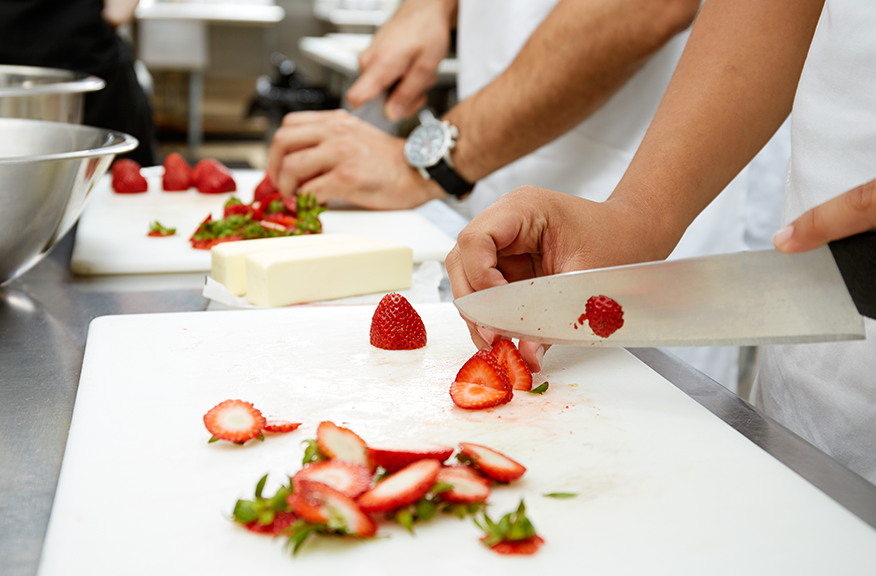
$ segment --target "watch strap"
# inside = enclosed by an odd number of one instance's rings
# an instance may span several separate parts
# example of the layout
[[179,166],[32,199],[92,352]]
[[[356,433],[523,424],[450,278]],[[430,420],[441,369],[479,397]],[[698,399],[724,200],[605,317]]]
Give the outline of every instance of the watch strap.
[[441,159],[436,165],[425,168],[431,177],[448,193],[458,198],[463,197],[473,189],[474,185],[463,179],[455,170],[450,167],[444,159]]

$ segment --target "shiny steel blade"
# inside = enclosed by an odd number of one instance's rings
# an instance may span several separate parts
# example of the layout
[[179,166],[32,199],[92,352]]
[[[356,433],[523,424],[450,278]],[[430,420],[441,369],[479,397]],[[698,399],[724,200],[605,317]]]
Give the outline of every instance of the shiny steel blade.
[[[789,255],[767,250],[616,267],[569,273],[512,283],[470,294],[454,301],[463,318],[509,337],[554,344],[630,347],[756,345],[861,339],[865,337],[863,320],[851,298],[829,249],[823,247],[807,253]],[[589,297],[604,294],[621,304],[624,312],[624,326],[606,339],[594,335],[586,321],[578,323]]]

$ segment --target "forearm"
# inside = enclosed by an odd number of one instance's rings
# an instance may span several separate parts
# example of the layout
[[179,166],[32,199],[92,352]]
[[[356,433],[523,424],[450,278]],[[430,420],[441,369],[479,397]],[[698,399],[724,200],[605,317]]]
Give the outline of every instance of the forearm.
[[662,244],[662,252],[669,253],[693,219],[712,201],[764,145],[790,112],[800,75],[824,0],[709,0],[704,6],[693,28],[685,51],[654,119],[630,167],[608,202],[619,201],[634,205],[651,229],[642,231],[644,236]]
[[528,40],[513,63],[490,84],[449,111],[445,118],[460,128],[460,138],[453,156],[458,171],[469,181],[475,181],[562,135],[592,114],[634,74],[654,52],[690,24],[698,6],[698,0],[561,0]]

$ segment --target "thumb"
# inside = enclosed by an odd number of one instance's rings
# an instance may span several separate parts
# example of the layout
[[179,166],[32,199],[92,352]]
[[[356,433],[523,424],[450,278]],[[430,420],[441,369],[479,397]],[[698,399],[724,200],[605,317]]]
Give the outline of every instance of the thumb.
[[811,209],[789,225],[777,232],[772,239],[778,251],[788,253],[803,252],[817,248],[831,241],[861,233],[876,227],[876,180],[873,180]]

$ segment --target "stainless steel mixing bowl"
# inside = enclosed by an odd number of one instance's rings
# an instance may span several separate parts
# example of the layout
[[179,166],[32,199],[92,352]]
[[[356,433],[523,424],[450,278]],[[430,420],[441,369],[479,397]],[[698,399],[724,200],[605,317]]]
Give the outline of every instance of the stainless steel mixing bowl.
[[134,137],[122,133],[79,125],[23,119],[0,118],[0,287],[37,263],[76,222],[94,185],[106,172],[115,156],[133,149],[139,144]]
[[104,81],[94,76],[58,69],[24,66],[0,65],[0,117],[34,119],[78,124],[82,122],[85,93],[102,89],[105,85]]

